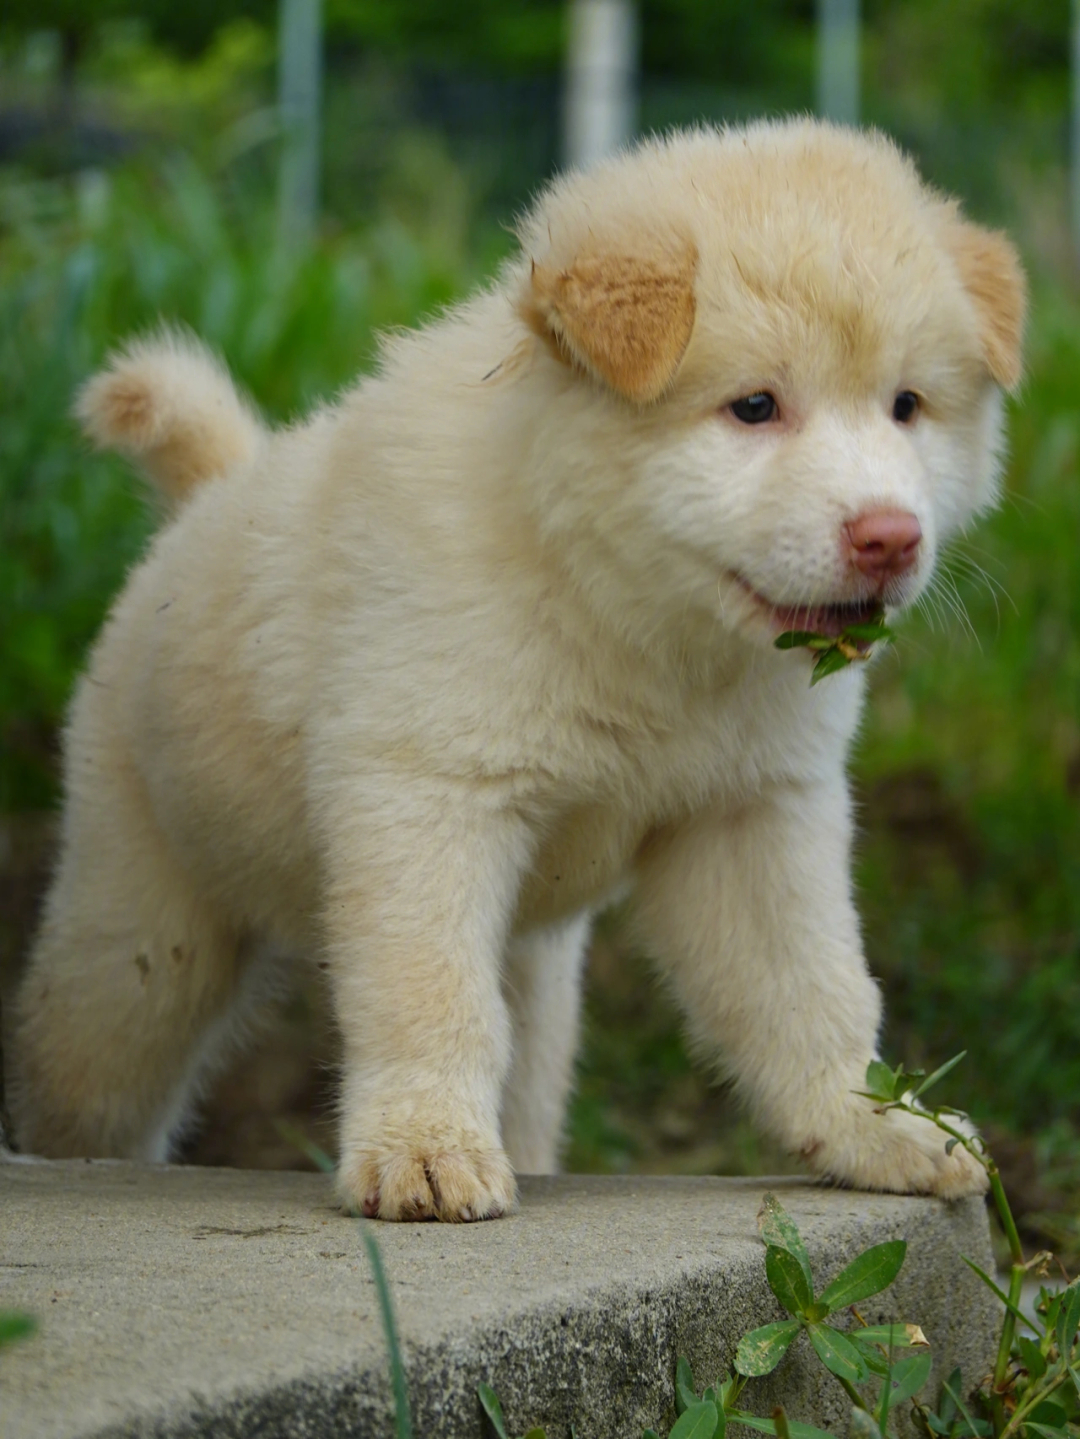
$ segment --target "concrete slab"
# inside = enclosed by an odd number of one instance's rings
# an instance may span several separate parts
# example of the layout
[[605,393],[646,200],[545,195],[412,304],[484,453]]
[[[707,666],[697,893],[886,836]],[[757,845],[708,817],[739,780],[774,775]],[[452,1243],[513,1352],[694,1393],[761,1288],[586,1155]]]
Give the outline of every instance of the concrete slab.
[[[407,1357],[415,1432],[425,1438],[478,1439],[484,1431],[474,1389],[482,1379],[496,1386],[513,1432],[541,1423],[555,1439],[573,1423],[581,1439],[636,1436],[670,1412],[675,1358],[684,1352],[704,1380],[729,1365],[742,1332],[783,1315],[767,1288],[755,1217],[765,1190],[772,1187],[802,1228],[820,1286],[868,1244],[903,1236],[910,1252],[894,1291],[863,1307],[868,1321],[919,1321],[932,1341],[938,1378],[959,1362],[972,1383],[991,1359],[993,1312],[959,1254],[991,1264],[984,1206],[825,1190],[793,1180],[563,1177],[523,1180],[521,1212],[503,1220],[468,1226],[374,1224],[394,1296]],[[41,1320],[36,1338],[0,1352],[1,1439],[164,1439],[392,1435],[393,1425],[385,1345],[357,1221],[336,1212],[323,1176],[82,1162],[0,1162],[0,1307],[26,1308]],[[764,1414],[780,1396],[793,1416],[847,1434],[848,1401],[799,1339],[772,1379],[747,1389],[747,1406]]]

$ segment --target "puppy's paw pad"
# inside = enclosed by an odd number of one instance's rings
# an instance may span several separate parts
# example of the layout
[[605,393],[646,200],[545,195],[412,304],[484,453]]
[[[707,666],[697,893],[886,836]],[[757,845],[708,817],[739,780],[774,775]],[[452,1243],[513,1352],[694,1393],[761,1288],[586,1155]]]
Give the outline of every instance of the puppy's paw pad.
[[990,1186],[985,1168],[960,1145],[955,1145],[950,1153],[946,1148],[949,1137],[929,1120],[894,1111],[883,1117],[897,1121],[886,1130],[888,1140],[877,1161],[885,1180],[879,1187],[954,1199],[984,1193]]
[[934,1167],[931,1186],[928,1192],[946,1199],[955,1199],[985,1193],[989,1187],[989,1179],[985,1169],[963,1147],[957,1146],[950,1155],[945,1155],[943,1145],[941,1155]]
[[431,1187],[436,1197],[438,1216],[445,1220],[465,1222],[501,1216],[513,1208],[516,1202],[516,1187],[512,1170],[505,1155],[499,1151],[441,1152],[428,1160],[425,1166]]
[[512,1210],[516,1202],[516,1188],[509,1162],[501,1151],[433,1150],[429,1153],[418,1152],[404,1154],[387,1151],[364,1151],[343,1162],[338,1178],[338,1190],[345,1208],[368,1217],[397,1221],[437,1219],[449,1222],[464,1222],[498,1217]]
[[850,1129],[830,1142],[819,1139],[801,1151],[811,1168],[821,1175],[859,1189],[929,1195],[951,1200],[986,1192],[989,1182],[984,1168],[960,1144],[947,1153],[948,1136],[928,1120],[895,1110],[880,1114],[868,1106],[853,1112]]

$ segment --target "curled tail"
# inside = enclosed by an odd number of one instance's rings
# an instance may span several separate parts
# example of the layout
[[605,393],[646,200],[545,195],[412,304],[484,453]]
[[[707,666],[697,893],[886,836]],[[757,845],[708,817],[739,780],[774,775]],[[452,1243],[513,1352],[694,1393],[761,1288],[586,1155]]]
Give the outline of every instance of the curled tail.
[[147,340],[135,341],[111,357],[106,367],[82,386],[74,410],[90,440],[100,449],[115,449],[138,464],[172,508],[182,501],[192,488],[241,464],[254,454],[265,432],[259,418],[238,393],[225,367],[197,340],[170,331]]

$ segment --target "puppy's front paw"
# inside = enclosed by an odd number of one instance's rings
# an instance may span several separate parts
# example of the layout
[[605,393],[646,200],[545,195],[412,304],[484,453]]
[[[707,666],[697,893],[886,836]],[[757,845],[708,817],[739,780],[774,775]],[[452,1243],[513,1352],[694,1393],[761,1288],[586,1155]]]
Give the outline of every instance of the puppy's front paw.
[[499,1217],[516,1207],[516,1185],[509,1161],[501,1150],[487,1149],[440,1150],[432,1146],[403,1152],[386,1149],[360,1149],[344,1156],[339,1169],[337,1187],[344,1208],[368,1217],[401,1221],[436,1219],[454,1223]]
[[[931,1195],[951,1200],[985,1192],[989,1186],[985,1169],[960,1145],[954,1147],[951,1154],[946,1152],[948,1136],[927,1120],[894,1109],[879,1113],[869,1101],[859,1099],[842,1134],[809,1143],[802,1149],[803,1156],[816,1173],[856,1188]],[[954,1126],[970,1136],[975,1132],[971,1126],[954,1120]]]

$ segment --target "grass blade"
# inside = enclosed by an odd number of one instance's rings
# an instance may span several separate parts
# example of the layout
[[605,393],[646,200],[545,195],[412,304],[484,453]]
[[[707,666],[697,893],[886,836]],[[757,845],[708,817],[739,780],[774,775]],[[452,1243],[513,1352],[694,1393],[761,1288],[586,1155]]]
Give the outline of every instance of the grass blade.
[[332,1174],[336,1171],[334,1161],[297,1126],[290,1122],[279,1118],[274,1121],[274,1128],[285,1141],[291,1144],[313,1162],[321,1172]]
[[0,1315],[0,1346],[18,1341],[29,1337],[37,1331],[38,1325],[36,1320],[32,1315],[20,1312],[2,1311]]
[[1021,1310],[1011,1303],[1004,1291],[991,1279],[989,1275],[967,1256],[961,1255],[962,1259],[992,1291],[1006,1308],[1010,1312],[1036,1334],[1040,1331],[1034,1326],[1031,1321]]
[[959,1395],[951,1386],[950,1381],[944,1381],[943,1388],[968,1425],[971,1436],[978,1436],[981,1430],[969,1412]]
[[[397,1439],[412,1439],[412,1430],[405,1376],[390,1295],[378,1246],[365,1225],[361,1231],[375,1283],[383,1326],[390,1357],[392,1386],[395,1406],[395,1425]],[[500,1439],[505,1439],[505,1435],[500,1435]]]

